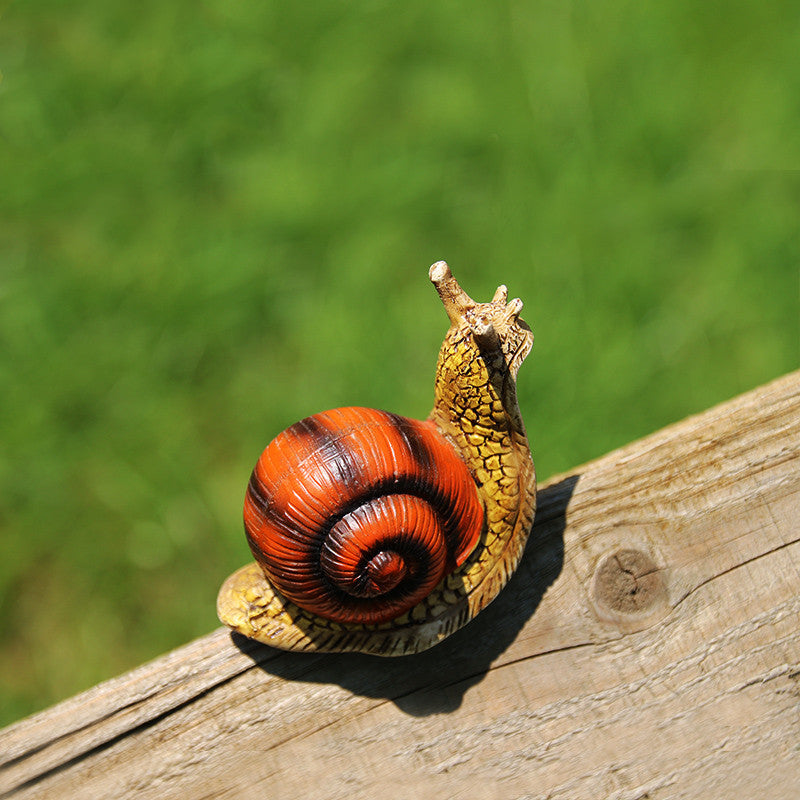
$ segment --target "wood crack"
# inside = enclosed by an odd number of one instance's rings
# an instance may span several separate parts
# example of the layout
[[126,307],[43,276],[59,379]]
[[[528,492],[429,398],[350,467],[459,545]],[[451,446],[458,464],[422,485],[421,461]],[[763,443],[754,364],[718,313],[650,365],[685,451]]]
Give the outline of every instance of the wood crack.
[[769,557],[800,543],[800,537],[781,544],[776,547],[733,565],[726,569],[706,578],[685,592],[672,606],[673,612],[686,600],[698,591],[717,580],[742,568]]
[[[255,668],[255,665],[243,667],[242,671],[227,677],[178,703],[169,706],[158,713],[135,724],[124,728],[111,737],[76,753],[71,757],[51,766],[29,779],[21,782],[0,794],[0,799],[9,797],[17,791],[34,786],[48,778],[112,747],[117,743],[146,730],[184,708],[188,707],[237,678],[244,673]],[[6,762],[3,767],[10,767],[20,763],[74,737],[93,728],[102,727],[103,723],[114,720],[128,710],[146,706],[154,698],[164,692],[161,690],[152,692],[137,700],[123,705],[119,710],[103,716],[94,721],[55,738]]]

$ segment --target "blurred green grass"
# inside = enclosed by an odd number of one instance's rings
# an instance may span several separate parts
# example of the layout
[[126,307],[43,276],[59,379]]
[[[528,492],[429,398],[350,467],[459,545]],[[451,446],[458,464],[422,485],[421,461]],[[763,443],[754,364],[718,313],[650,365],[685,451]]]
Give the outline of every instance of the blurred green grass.
[[447,321],[425,275],[429,263],[445,257],[470,295],[487,300],[500,281],[523,300],[537,343],[520,376],[520,398],[542,479],[798,367],[800,335],[798,212],[800,201],[800,7],[795,3],[549,3],[252,3],[11,2],[0,16],[0,341],[0,725],[36,710],[215,628],[214,600],[219,581],[249,558],[240,523],[242,492],[258,452],[281,428],[309,413],[344,404],[367,404],[422,418],[430,406],[434,363]]

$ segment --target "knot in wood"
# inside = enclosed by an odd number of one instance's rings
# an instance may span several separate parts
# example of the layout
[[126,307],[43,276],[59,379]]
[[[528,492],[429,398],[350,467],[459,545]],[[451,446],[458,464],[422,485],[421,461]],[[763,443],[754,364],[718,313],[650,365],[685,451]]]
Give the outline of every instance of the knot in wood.
[[661,612],[667,610],[667,593],[662,572],[649,554],[637,549],[627,548],[613,551],[602,558],[595,571],[592,584],[592,599],[600,616],[613,621],[627,623],[637,629],[654,621],[654,617],[661,617]]

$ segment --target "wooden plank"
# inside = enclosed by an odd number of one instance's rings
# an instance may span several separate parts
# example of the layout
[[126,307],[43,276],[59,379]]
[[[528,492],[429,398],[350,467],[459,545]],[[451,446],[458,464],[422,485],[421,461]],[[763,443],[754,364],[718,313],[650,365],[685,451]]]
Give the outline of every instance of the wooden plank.
[[558,477],[540,491],[536,525],[522,567],[498,600],[463,630],[429,652],[396,660],[356,655],[304,655],[280,653],[219,631],[0,732],[0,796],[19,798],[215,798],[265,794],[272,798],[373,796],[442,798],[709,797],[797,797],[800,775],[800,371]]

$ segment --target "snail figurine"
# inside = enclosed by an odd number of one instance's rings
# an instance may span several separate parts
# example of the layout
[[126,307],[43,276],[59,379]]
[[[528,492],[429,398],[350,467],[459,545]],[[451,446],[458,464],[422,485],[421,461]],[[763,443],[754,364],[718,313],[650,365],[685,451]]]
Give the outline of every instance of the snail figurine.
[[471,620],[498,595],[520,561],[532,525],[536,498],[535,472],[516,396],[515,375],[534,343],[530,329],[519,317],[523,303],[517,298],[508,303],[506,286],[499,286],[491,303],[476,303],[462,290],[445,262],[436,262],[429,274],[451,321],[437,363],[434,408],[426,421],[419,421],[368,408],[340,408],[310,416],[280,433],[261,454],[247,487],[244,508],[245,534],[256,561],[231,574],[220,589],[216,607],[221,621],[240,634],[284,650],[336,652],[353,651],[389,656],[420,652],[436,644]]

